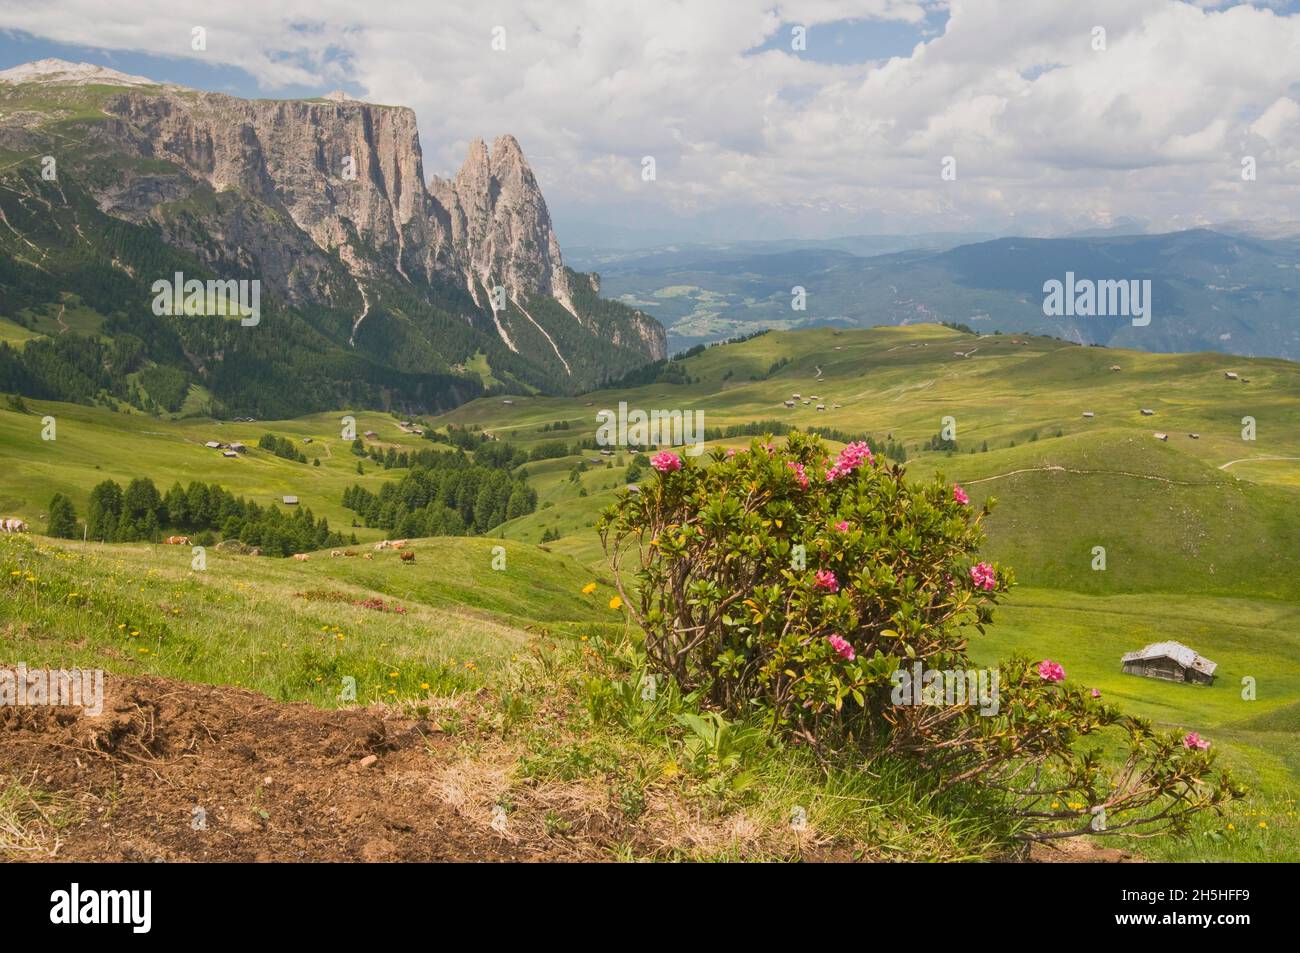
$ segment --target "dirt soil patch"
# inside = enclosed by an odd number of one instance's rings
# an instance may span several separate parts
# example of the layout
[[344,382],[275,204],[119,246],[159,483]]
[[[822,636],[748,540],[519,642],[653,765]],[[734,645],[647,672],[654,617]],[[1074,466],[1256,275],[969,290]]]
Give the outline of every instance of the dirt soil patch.
[[1035,843],[1029,849],[1027,861],[1031,863],[1143,863],[1142,858],[1117,848],[1105,847],[1077,839],[1071,839],[1052,842]]
[[[23,818],[0,811],[0,860],[147,861],[609,861],[620,846],[644,857],[678,857],[682,851],[822,861],[862,860],[849,847],[812,837],[789,843],[743,814],[702,821],[666,792],[656,790],[640,823],[629,824],[600,785],[515,780],[516,750],[509,746],[464,745],[439,727],[437,709],[421,720],[387,706],[328,711],[303,703],[282,703],[248,690],[158,678],[105,675],[103,712],[94,718],[73,707],[0,707],[0,794],[17,791]],[[1136,861],[1124,852],[1073,841],[1063,844],[1037,844],[1004,860],[1055,863]]]
[[107,676],[103,712],[93,718],[72,707],[0,707],[0,784],[14,781],[71,805],[70,820],[45,839],[50,849],[28,858],[81,861],[511,861],[591,859],[592,847],[546,838],[531,840],[493,830],[490,811],[472,820],[462,814],[437,782],[439,764],[455,747],[432,721],[415,721],[384,707],[326,711],[307,704],[283,704],[248,690],[183,683],[155,677]]

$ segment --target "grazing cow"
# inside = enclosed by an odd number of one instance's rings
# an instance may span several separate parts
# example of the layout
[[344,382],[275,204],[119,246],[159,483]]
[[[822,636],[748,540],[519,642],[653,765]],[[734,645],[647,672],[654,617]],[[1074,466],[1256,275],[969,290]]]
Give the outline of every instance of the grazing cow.
[[189,545],[191,541],[189,536],[177,535],[166,537],[165,544],[170,545]]
[[5,518],[0,520],[0,531],[7,533],[23,533],[28,531],[28,526],[24,521],[18,518]]
[[393,541],[391,544],[391,548],[398,550],[404,549],[408,545],[408,540],[402,539],[404,540]]
[[368,560],[372,560],[373,558],[373,554],[371,553],[365,553],[363,557],[364,559]]
[[345,550],[343,554],[346,557],[357,557],[357,552],[352,550]]
[[404,563],[413,563],[415,560],[415,553],[412,551],[405,551],[400,554],[400,560]]
[[391,547],[392,543],[388,540],[384,540],[374,545],[374,550],[379,551],[387,549]]
[[336,550],[332,550],[330,554],[331,558],[338,558],[343,555],[342,551]]
[[309,554],[297,553],[292,555],[294,560],[301,561],[306,561],[310,558]]

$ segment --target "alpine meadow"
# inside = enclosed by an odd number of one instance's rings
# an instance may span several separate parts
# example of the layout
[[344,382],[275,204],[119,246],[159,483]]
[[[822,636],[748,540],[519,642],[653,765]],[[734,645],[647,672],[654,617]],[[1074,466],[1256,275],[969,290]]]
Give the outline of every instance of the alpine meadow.
[[[164,933],[168,889],[115,920],[73,881],[135,862],[975,862],[1000,872],[970,893],[989,912],[1074,897],[1090,924],[1250,925],[1260,894],[1232,866],[1300,860],[1300,9],[1290,2],[904,0],[842,4],[505,4],[499,9],[171,3],[0,5],[0,858],[55,872],[50,924],[113,922]],[[1110,873],[1095,881],[1032,874],[1079,862]],[[348,875],[345,890],[376,901],[391,888]]]

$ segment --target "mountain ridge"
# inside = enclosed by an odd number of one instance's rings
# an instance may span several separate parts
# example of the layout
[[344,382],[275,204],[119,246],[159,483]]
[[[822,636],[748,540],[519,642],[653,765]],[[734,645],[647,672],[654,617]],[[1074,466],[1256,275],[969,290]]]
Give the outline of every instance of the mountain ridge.
[[[81,238],[114,230],[104,217],[134,224],[219,276],[261,279],[278,307],[293,311],[338,347],[404,373],[456,373],[483,387],[565,392],[592,386],[665,355],[663,327],[642,312],[575,292],[575,285],[596,287],[599,279],[566,268],[541,190],[515,138],[471,142],[466,161],[454,179],[425,178],[415,113],[407,107],[376,105],[341,97],[300,100],[248,100],[180,87],[136,84],[137,76],[105,84],[103,70],[55,65],[11,70],[0,88],[0,149],[19,158],[3,169],[7,230],[0,230],[21,263],[24,243],[43,228],[17,228],[39,204]],[[24,324],[18,314],[58,303],[67,288],[49,280],[42,303],[14,293],[15,283],[0,281],[0,314]],[[70,193],[84,194],[95,210],[78,218]],[[42,149],[58,163],[54,178],[41,176]],[[131,265],[118,255],[109,259],[153,278],[152,264]],[[181,371],[202,377],[197,361]],[[62,235],[62,255],[77,255]]]
[[[1294,318],[1300,305],[1300,240],[1199,228],[1166,233],[1049,238],[1010,236],[940,248],[917,247],[863,257],[832,246],[809,244],[781,252],[747,248],[716,252],[704,248],[623,256],[601,264],[608,294],[652,312],[669,327],[674,350],[767,327],[782,329],[813,326],[859,327],[932,321],[965,324],[978,330],[1046,334],[1074,341],[1162,352],[1210,351],[1300,359],[1300,330]],[[1150,325],[1134,326],[1126,316],[1073,317],[1044,314],[1045,282],[1065,280],[1067,273],[1093,281],[1151,281],[1153,313]],[[805,310],[791,309],[791,287],[806,288]]]

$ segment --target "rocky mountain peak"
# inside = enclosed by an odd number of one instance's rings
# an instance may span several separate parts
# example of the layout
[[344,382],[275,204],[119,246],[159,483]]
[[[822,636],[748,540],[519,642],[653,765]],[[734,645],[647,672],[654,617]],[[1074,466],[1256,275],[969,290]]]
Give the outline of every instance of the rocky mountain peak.
[[7,70],[0,71],[0,82],[17,84],[24,83],[41,83],[63,85],[106,85],[139,86],[156,85],[154,81],[142,76],[131,75],[109,68],[86,63],[77,63],[57,58],[48,58],[15,66]]
[[575,318],[568,281],[547,206],[531,169],[516,138],[504,134],[494,141],[490,152],[482,138],[471,140],[465,161],[451,183],[435,177],[430,182],[431,195],[448,210],[453,243],[461,253],[461,268],[467,287],[502,285],[513,302],[531,294],[545,294],[558,300]]
[[[164,85],[86,64],[44,60],[0,73],[6,82],[112,83],[122,88],[94,99],[99,118],[87,120],[85,168],[102,168],[101,154],[114,154],[113,175],[81,175],[75,157],[60,158],[60,173],[85,187],[101,214],[152,227],[163,242],[196,256],[218,273],[233,268],[256,274],[278,301],[309,314],[324,309],[348,314],[344,341],[348,349],[392,348],[394,363],[416,371],[443,347],[461,363],[475,334],[490,339],[468,351],[492,351],[523,380],[579,387],[665,355],[663,327],[642,313],[597,298],[585,279],[571,287],[545,199],[519,142],[511,135],[470,141],[464,163],[451,179],[425,178],[416,115],[410,108],[371,104],[338,94],[307,100],[251,100]],[[42,110],[7,109],[0,93],[0,147],[28,156],[49,148]],[[416,327],[409,317],[412,306],[449,325]],[[405,339],[423,334],[430,351],[416,358]],[[77,91],[60,93],[60,103],[74,103]],[[497,286],[505,288],[504,303],[492,296]]]

